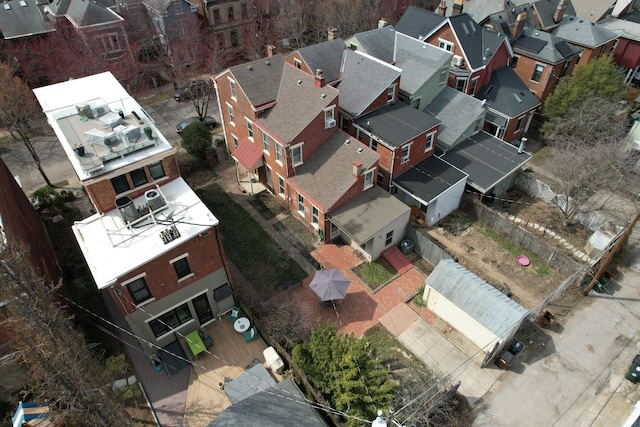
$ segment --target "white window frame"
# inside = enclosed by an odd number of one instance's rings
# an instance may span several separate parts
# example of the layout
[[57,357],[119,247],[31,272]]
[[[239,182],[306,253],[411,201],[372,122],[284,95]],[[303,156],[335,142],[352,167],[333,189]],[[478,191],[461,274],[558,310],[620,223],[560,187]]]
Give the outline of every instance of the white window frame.
[[246,124],[247,130],[247,134],[248,138],[252,141],[254,141],[253,123],[252,122],[250,119],[245,117]]
[[[173,266],[174,263],[181,260],[189,257],[189,253],[188,252],[184,254],[177,257],[168,261]],[[189,268],[191,271],[190,273],[180,278],[178,278],[177,282],[179,283],[187,279],[195,276],[195,274],[192,270],[190,265],[189,263]]]
[[[291,157],[292,167],[296,167],[303,164],[304,163],[302,147],[304,143],[302,142],[290,147]],[[298,151],[299,149],[299,161],[296,161],[296,156],[295,152]]]
[[230,78],[229,79],[231,95],[231,100],[232,98],[235,102],[237,99],[236,86],[236,82]]
[[233,107],[231,104],[227,103],[226,102],[228,111],[229,119],[229,123],[233,126],[235,127],[235,121]]
[[[467,93],[465,92],[466,90],[468,81],[468,77],[456,77],[456,84],[455,89],[462,92],[463,93]],[[459,85],[459,82],[464,82],[462,89],[458,89]]]
[[96,40],[106,54],[122,51],[121,44],[119,38],[119,34],[116,32],[111,32],[109,33],[103,33],[96,37]]
[[335,127],[336,125],[336,121],[334,117],[334,112],[335,106],[333,105],[329,107],[324,109],[324,117],[325,129]]
[[474,124],[473,134],[475,135],[477,133],[482,129],[484,121],[484,116],[482,117],[477,118]]
[[432,131],[434,132],[431,132],[426,135],[426,139],[425,152],[431,151],[433,148],[437,131]]
[[297,211],[300,215],[304,217],[304,203],[305,201],[304,196],[303,196],[299,193],[297,193]]
[[278,164],[281,165],[283,164],[284,152],[284,147],[280,144],[278,142],[274,141],[275,149],[275,159]]
[[447,83],[449,74],[449,67],[444,67],[440,69],[439,76],[439,80],[438,84],[440,85],[444,85]]
[[278,195],[283,198],[285,198],[286,194],[285,181],[283,177],[278,174],[275,175],[277,175],[278,187]]
[[373,169],[368,170],[363,174],[364,176],[364,190],[366,190],[374,186],[375,185],[374,181],[373,177],[374,179],[375,168],[371,168]]
[[265,154],[270,155],[270,146],[269,137],[267,133],[263,130],[261,130],[263,149],[263,150]]
[[455,47],[454,43],[451,42],[444,39],[439,38],[438,41],[438,47],[444,50],[449,52],[453,52]]
[[395,100],[396,90],[397,85],[395,83],[393,84],[387,88],[387,103],[393,102]]
[[[411,146],[413,142],[410,143],[402,146],[401,151],[401,164],[404,164],[410,161],[411,150]],[[407,152],[405,156],[405,148]]]
[[133,296],[130,295],[130,292],[127,286],[129,284],[136,281],[141,278],[145,279],[148,273],[144,272],[125,281],[120,284],[122,287],[126,288],[127,294],[128,292],[132,299],[131,302],[137,307],[141,307],[147,304],[156,300],[151,291],[149,285],[145,280],[145,284],[151,296],[151,298],[145,300],[136,305],[133,300]]
[[312,217],[311,223],[314,227],[315,228],[319,228],[319,210],[316,206],[312,205],[312,213],[311,217]]
[[523,130],[524,126],[525,120],[526,115],[524,115],[519,117],[518,116],[516,130],[513,132],[515,133],[519,133]]
[[296,68],[301,69],[302,67],[302,61],[300,59],[294,58],[294,64]]
[[239,141],[236,135],[232,134],[232,142],[235,149],[237,149],[239,144]]
[[469,90],[469,94],[472,95],[474,95],[474,93],[477,87],[477,84],[479,80],[479,76],[478,76],[471,78],[471,86]]

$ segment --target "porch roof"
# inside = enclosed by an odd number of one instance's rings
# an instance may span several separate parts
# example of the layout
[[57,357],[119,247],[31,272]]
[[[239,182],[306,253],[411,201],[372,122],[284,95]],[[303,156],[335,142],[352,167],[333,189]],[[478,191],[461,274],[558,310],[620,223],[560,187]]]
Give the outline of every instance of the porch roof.
[[468,174],[468,184],[485,195],[502,180],[513,172],[522,167],[530,160],[531,155],[525,152],[519,153],[516,147],[492,136],[486,132],[482,131],[466,139],[445,154],[441,158]]
[[239,162],[241,166],[250,171],[258,167],[262,166],[263,150],[246,137],[240,143],[237,149],[232,153],[232,157]]
[[367,242],[377,233],[389,224],[409,212],[410,208],[395,197],[378,186],[374,186],[355,198],[345,204],[329,215],[330,220],[337,226],[351,237],[355,241],[360,244]]
[[429,204],[453,185],[463,180],[466,180],[468,175],[449,163],[435,156],[431,156],[404,173],[394,180],[395,185],[403,189],[418,198],[425,204]]

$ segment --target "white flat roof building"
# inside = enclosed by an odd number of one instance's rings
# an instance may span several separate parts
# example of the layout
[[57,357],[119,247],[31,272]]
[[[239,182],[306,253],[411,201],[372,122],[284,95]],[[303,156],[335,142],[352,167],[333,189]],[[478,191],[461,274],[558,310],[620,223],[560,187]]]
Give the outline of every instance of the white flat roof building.
[[[72,228],[98,288],[102,289],[116,283],[118,278],[155,259],[201,233],[217,225],[219,221],[181,177],[146,193],[156,191],[162,199],[156,197],[152,203],[146,195],[132,200],[133,204],[121,209],[117,208],[104,214],[96,214],[76,223]],[[150,211],[127,223],[122,216],[121,210],[131,210],[134,205],[139,212],[144,205],[151,207]]]
[[34,94],[42,107],[50,125],[61,143],[80,181],[84,182],[100,175],[116,170],[144,159],[173,149],[171,145],[156,128],[154,122],[134,98],[130,96],[114,76],[109,72],[97,74],[35,89]]

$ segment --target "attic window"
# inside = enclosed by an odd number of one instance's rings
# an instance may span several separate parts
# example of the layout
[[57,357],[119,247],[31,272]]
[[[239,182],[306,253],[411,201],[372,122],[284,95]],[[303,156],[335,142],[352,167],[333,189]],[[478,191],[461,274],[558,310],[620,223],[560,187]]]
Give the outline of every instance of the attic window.
[[27,7],[27,5],[26,1],[22,0],[19,1],[20,6],[25,7]]
[[464,21],[462,24],[462,27],[466,35],[469,35],[470,34],[469,29],[466,23]]
[[522,103],[522,99],[517,93],[513,93],[514,98],[515,98],[518,103]]
[[8,3],[4,3],[4,9],[6,10],[10,10],[11,8],[11,7]]

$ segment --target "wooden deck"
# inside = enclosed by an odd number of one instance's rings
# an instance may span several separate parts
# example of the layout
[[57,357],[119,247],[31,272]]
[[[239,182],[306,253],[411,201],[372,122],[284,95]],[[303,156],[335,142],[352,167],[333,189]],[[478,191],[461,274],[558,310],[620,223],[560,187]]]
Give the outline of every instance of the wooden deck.
[[205,427],[231,404],[224,390],[220,390],[219,383],[225,383],[225,377],[233,380],[257,362],[264,363],[263,351],[267,346],[261,337],[249,342],[245,341],[243,335],[234,330],[232,322],[223,317],[221,321],[216,321],[204,328],[213,341],[213,346],[206,352],[200,354],[191,367],[189,385],[187,394],[184,421],[184,427]]

